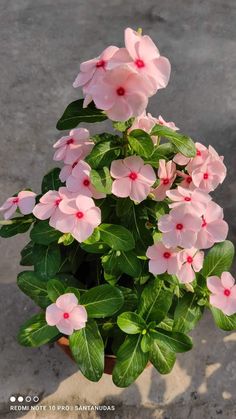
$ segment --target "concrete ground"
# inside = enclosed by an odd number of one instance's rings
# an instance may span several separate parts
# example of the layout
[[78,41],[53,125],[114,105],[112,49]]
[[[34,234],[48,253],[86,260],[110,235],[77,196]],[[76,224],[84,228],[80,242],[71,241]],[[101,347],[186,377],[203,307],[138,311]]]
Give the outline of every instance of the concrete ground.
[[[236,66],[236,5],[234,0],[201,0],[197,1],[171,0],[162,1],[158,0],[99,0],[36,0],[0,0],[0,71],[1,136],[0,201],[25,186],[38,192],[42,176],[52,165],[52,145],[59,135],[55,128],[56,122],[67,104],[81,93],[72,89],[72,83],[78,71],[80,62],[95,56],[108,44],[122,45],[123,39],[123,29],[128,26],[135,28],[141,27],[157,42],[162,53],[171,59],[172,75],[168,88],[151,100],[150,111],[155,115],[162,114],[166,120],[174,120],[179,127],[194,138],[213,145],[224,155],[228,170],[228,178],[218,191],[217,201],[225,207],[225,216],[230,225],[230,238],[235,242],[236,232],[235,204],[236,172],[235,158],[236,150],[235,132],[236,90],[235,70]],[[162,377],[150,367],[141,376],[135,384],[124,390],[115,388],[109,376],[104,376],[99,384],[90,383],[78,372],[75,364],[65,357],[59,348],[46,346],[38,349],[27,349],[18,346],[15,340],[18,327],[36,308],[16,287],[15,280],[18,271],[19,251],[28,238],[19,237],[1,241],[0,297],[1,305],[0,373],[1,377],[0,405],[2,417],[49,418],[78,417],[85,418],[90,417],[187,419],[236,418],[236,333],[227,334],[216,330],[209,315],[204,317],[193,336],[195,344],[193,351],[178,357],[178,363],[170,375]],[[9,398],[12,394],[38,396],[40,400],[39,406],[48,406],[47,411],[9,412]],[[64,412],[60,406],[91,405],[115,405],[115,410],[107,413],[74,411]]]

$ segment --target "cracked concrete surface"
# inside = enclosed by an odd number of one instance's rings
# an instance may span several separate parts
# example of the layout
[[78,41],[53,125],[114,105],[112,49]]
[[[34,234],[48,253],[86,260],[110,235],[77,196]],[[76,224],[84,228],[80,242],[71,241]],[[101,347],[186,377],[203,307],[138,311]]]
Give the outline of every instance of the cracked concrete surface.
[[[1,25],[0,30],[1,77],[0,81],[1,129],[0,200],[26,186],[38,191],[43,173],[52,167],[52,145],[59,135],[55,128],[56,121],[68,103],[78,97],[79,92],[74,90],[71,85],[78,71],[80,62],[95,56],[108,44],[122,45],[123,29],[128,26],[135,28],[142,27],[157,43],[162,53],[171,59],[172,75],[168,88],[151,99],[149,109],[155,115],[162,114],[166,120],[174,120],[179,127],[194,138],[214,146],[224,155],[228,170],[228,177],[217,193],[217,200],[225,209],[225,216],[230,225],[230,239],[235,241],[236,232],[235,209],[235,160],[236,144],[235,140],[236,82],[235,74],[236,62],[236,5],[234,0],[201,0],[197,2],[180,0],[131,0],[127,1],[121,0],[56,0],[0,0]],[[210,315],[206,315],[193,335],[195,344],[193,352],[178,356],[178,363],[170,375],[162,377],[150,366],[129,389],[116,389],[109,376],[104,376],[99,384],[90,383],[77,372],[76,365],[66,358],[59,348],[46,346],[38,349],[27,349],[18,346],[15,340],[18,327],[37,308],[16,288],[15,279],[18,271],[19,251],[26,241],[27,237],[17,237],[7,241],[1,240],[0,248],[1,256],[0,284],[1,314],[0,366],[1,374],[0,404],[2,417],[50,418],[77,417],[148,418],[183,419],[236,418],[235,400],[236,366],[236,333],[227,334],[215,329]],[[39,395],[41,405],[54,405],[111,404],[117,406],[114,412],[77,412],[49,411],[9,412],[9,398],[11,394]],[[102,131],[106,127],[105,122],[102,127],[91,127]]]

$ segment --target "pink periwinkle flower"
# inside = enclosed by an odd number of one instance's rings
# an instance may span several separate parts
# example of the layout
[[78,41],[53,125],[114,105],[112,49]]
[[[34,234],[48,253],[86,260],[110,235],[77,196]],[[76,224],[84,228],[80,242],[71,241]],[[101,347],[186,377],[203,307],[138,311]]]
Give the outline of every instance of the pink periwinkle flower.
[[169,60],[165,57],[161,56],[156,46],[150,37],[146,35],[143,36],[130,28],[125,29],[125,48],[122,48],[117,51],[112,58],[109,64],[112,67],[126,62],[131,68],[143,77],[152,82],[152,94],[154,94],[158,89],[165,88],[169,81],[171,69]]
[[149,270],[153,275],[157,275],[166,272],[171,275],[176,275],[179,270],[181,265],[178,256],[178,250],[174,248],[168,248],[164,246],[162,242],[158,242],[148,247],[146,254],[149,259]]
[[92,198],[87,196],[79,195],[77,197],[67,200],[62,200],[60,204],[60,211],[54,219],[53,227],[58,230],[64,233],[70,233],[78,242],[82,242],[88,238],[92,234],[94,230],[101,222],[101,210],[95,204]]
[[217,308],[221,310],[226,315],[230,316],[236,313],[236,289],[235,280],[229,272],[223,272],[220,278],[216,276],[211,276],[207,278],[207,286],[211,293],[209,301],[212,306]]
[[179,129],[175,124],[174,122],[170,121],[169,122],[165,121],[161,115],[159,115],[159,117],[157,119],[157,124],[165,126],[175,131],[179,130]]
[[67,187],[62,187],[57,191],[51,190],[44,194],[40,199],[38,204],[34,207],[33,212],[36,218],[41,220],[45,220],[50,218],[49,224],[54,227],[56,219],[62,214],[60,209],[62,201],[71,199],[75,197],[75,195],[68,191]]
[[197,235],[196,246],[197,248],[206,249],[212,247],[216,243],[224,241],[226,239],[228,232],[228,224],[223,219],[223,209],[219,205],[212,201],[208,205],[205,211],[202,216],[201,228]]
[[175,179],[176,175],[176,166],[174,162],[170,161],[166,162],[163,158],[159,162],[158,176],[160,180],[160,184],[154,189],[152,191],[155,197],[156,202],[157,201],[162,201],[166,198],[166,194],[167,190],[169,190],[173,183]]
[[126,64],[106,72],[105,76],[100,81],[100,82],[92,87],[90,92],[97,108],[104,110],[109,118],[116,121],[125,121],[132,117],[135,117],[141,115],[147,107],[148,100],[148,96],[150,96],[150,83],[132,70]]
[[189,207],[190,210],[194,212],[198,215],[202,215],[205,211],[209,202],[212,201],[210,195],[204,192],[199,189],[195,189],[193,190],[185,188],[178,186],[177,189],[173,189],[166,192],[166,195],[170,198],[172,202],[169,206],[170,208],[183,207],[181,208]]
[[154,183],[156,179],[155,173],[151,165],[147,164],[145,165],[143,160],[138,156],[129,156],[122,160],[116,160],[112,162],[110,171],[111,175],[114,179],[112,187],[112,193],[117,196],[122,198],[129,197],[132,201],[140,202],[144,200],[150,192],[151,187]]
[[46,309],[46,321],[49,326],[56,326],[58,330],[62,333],[66,335],[70,335],[76,330],[80,330],[86,326],[87,318],[87,312],[84,306],[78,304],[78,300],[74,293],[67,293],[62,295],[57,298],[56,302],[50,305]]
[[170,247],[174,247],[179,246],[185,248],[189,248],[194,247],[197,238],[197,234],[201,227],[202,222],[201,217],[198,217],[194,212],[190,212],[190,210],[184,210],[180,207],[171,210],[169,214],[164,215],[159,219],[158,226],[159,230],[163,233],[162,236],[162,240],[165,246]]
[[81,195],[92,197],[96,199],[100,199],[105,197],[106,195],[104,193],[98,192],[92,184],[90,178],[91,167],[85,161],[81,160],[75,166],[72,170],[71,175],[67,178],[66,183],[68,190],[72,192],[76,192],[80,194]]
[[0,211],[3,212],[3,216],[5,220],[10,219],[17,209],[18,208],[23,215],[31,214],[35,204],[36,193],[29,191],[20,191],[17,196],[11,197],[8,198],[3,204],[0,208]]
[[53,157],[55,161],[64,161],[64,163],[69,165],[73,164],[77,160],[84,159],[89,153],[94,145],[89,139],[90,135],[88,130],[84,128],[78,128],[70,131],[69,136],[64,136],[55,143],[53,147],[57,150],[56,151]]
[[81,62],[80,68],[80,72],[77,76],[72,86],[76,88],[79,87],[83,87],[83,92],[85,96],[84,106],[87,106],[92,99],[90,92],[91,87],[96,84],[100,82],[100,80],[104,75],[107,70],[107,64],[114,54],[119,49],[115,46],[109,46],[97,57],[82,63]]
[[203,251],[199,251],[195,248],[190,248],[192,249],[185,249],[180,252],[179,255],[181,266],[177,274],[177,276],[181,283],[188,283],[192,282],[195,278],[195,272],[199,272],[202,268],[204,259],[204,253]]

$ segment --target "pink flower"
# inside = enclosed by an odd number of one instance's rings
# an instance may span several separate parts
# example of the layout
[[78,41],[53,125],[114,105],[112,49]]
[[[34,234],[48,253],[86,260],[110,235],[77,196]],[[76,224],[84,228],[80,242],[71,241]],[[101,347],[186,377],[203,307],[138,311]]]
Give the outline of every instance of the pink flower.
[[223,272],[220,278],[216,276],[211,276],[207,278],[207,287],[212,293],[210,296],[210,304],[214,307],[218,308],[226,315],[230,316],[236,313],[236,289],[235,280],[229,272]]
[[167,271],[171,275],[175,275],[178,271],[180,267],[180,264],[178,256],[178,250],[173,248],[168,248],[164,246],[162,242],[158,242],[153,245],[148,247],[146,255],[149,259],[149,271],[154,275],[162,274]]
[[162,117],[160,114],[157,120],[157,124],[165,126],[175,131],[179,130],[179,129],[175,124],[175,123],[170,121],[170,122],[165,121]]
[[71,335],[75,330],[79,330],[85,327],[87,320],[87,312],[84,306],[78,304],[78,300],[74,293],[67,293],[62,295],[57,298],[56,302],[50,305],[46,309],[46,321],[49,326],[56,326],[58,330],[62,333],[67,335]]
[[147,106],[148,101],[148,97],[150,94],[150,84],[138,74],[133,71],[127,66],[124,65],[116,68],[106,73],[102,80],[91,88],[91,94],[97,108],[104,110],[109,118],[116,121],[125,121],[132,117],[141,115]]
[[84,104],[86,107],[92,99],[89,93],[91,88],[94,84],[99,83],[100,80],[104,75],[107,70],[107,65],[109,61],[116,51],[118,51],[118,48],[114,46],[109,46],[99,56],[95,58],[82,63],[80,66],[80,72],[73,83],[73,87],[77,88],[78,87],[83,87],[83,92],[85,96],[85,100]]
[[4,219],[10,219],[17,209],[18,208],[23,215],[26,215],[32,213],[32,211],[35,205],[35,199],[36,195],[34,192],[28,191],[20,191],[17,196],[12,197],[8,198],[0,208],[0,212],[1,210],[4,214],[3,215]]
[[74,198],[75,194],[70,193],[65,187],[61,187],[58,191],[54,191],[50,190],[40,198],[39,203],[33,208],[33,213],[37,219],[44,220],[50,218],[49,224],[54,227],[55,220],[61,213],[60,207],[63,200],[68,200]]
[[92,198],[82,195],[78,195],[77,197],[69,200],[65,199],[59,204],[60,210],[54,218],[53,223],[53,227],[58,230],[64,233],[70,233],[78,242],[82,242],[88,238],[92,234],[94,230],[101,222],[101,212],[100,208],[96,207],[94,202]]
[[57,149],[53,157],[55,161],[59,161],[63,160],[65,164],[73,164],[76,160],[85,158],[89,153],[94,145],[89,139],[90,135],[88,130],[83,128],[77,128],[79,129],[74,129],[70,131],[69,135],[63,137],[56,142],[53,147]]
[[112,193],[119,197],[130,197],[130,199],[134,201],[139,202],[143,201],[147,196],[150,193],[151,187],[154,183],[156,179],[155,173],[153,169],[149,164],[145,165],[143,160],[137,156],[131,156],[121,160],[116,160],[112,162],[111,167],[111,176],[115,179],[112,186]]
[[156,202],[157,201],[161,201],[165,199],[166,195],[166,191],[169,190],[173,183],[175,179],[176,175],[176,164],[171,161],[166,162],[163,158],[159,162],[158,176],[160,180],[160,184],[154,189],[152,191],[155,197]]
[[165,246],[169,247],[173,247],[180,246],[184,248],[190,248],[194,246],[197,238],[197,234],[201,227],[201,218],[190,212],[179,207],[171,210],[169,214],[163,216],[159,219],[158,226],[159,230],[163,233],[162,236],[162,240]]
[[198,189],[193,190],[184,188],[178,185],[177,189],[173,189],[166,192],[166,195],[174,202],[169,205],[170,208],[183,207],[181,208],[189,207],[190,210],[198,215],[202,215],[206,209],[207,206],[211,199],[210,195]]
[[226,174],[226,168],[224,164],[221,159],[217,160],[209,157],[204,164],[199,166],[193,170],[191,174],[194,185],[199,188],[207,192],[215,190],[217,186],[223,182],[225,178]]
[[195,272],[199,272],[201,269],[203,265],[204,257],[204,252],[200,251],[199,252],[197,248],[192,248],[190,249],[185,249],[179,253],[180,262],[182,265],[179,270],[177,274],[177,276],[181,283],[188,283],[192,282],[195,278]]
[[202,217],[201,229],[198,233],[196,244],[196,248],[206,249],[212,247],[215,243],[224,241],[226,239],[228,232],[228,224],[223,219],[223,209],[219,205],[212,201],[208,205]]
[[96,191],[95,187],[92,184],[90,178],[91,166],[90,168],[89,164],[81,160],[81,161],[77,163],[73,169],[71,174],[68,178],[66,182],[66,185],[69,191],[78,193],[81,195],[92,197],[96,199],[100,199],[105,197],[106,195],[103,193]]
[[152,83],[152,94],[154,94],[156,90],[166,87],[169,81],[171,68],[169,60],[167,58],[160,56],[159,50],[157,48],[150,37],[146,35],[142,36],[138,33],[130,28],[125,29],[125,47],[118,50],[114,55],[109,64],[111,68],[122,63],[128,63],[131,68]]

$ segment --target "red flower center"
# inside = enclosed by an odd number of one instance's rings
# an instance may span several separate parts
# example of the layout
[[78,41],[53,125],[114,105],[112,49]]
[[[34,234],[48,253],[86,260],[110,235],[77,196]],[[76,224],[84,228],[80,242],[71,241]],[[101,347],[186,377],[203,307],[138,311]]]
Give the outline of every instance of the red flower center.
[[19,200],[19,198],[17,197],[13,199],[12,202],[14,204],[18,204]]
[[69,313],[65,312],[63,315],[64,319],[68,319],[69,317]]
[[201,156],[201,151],[199,150],[197,150],[196,154],[197,156]]
[[190,177],[189,175],[186,179],[186,182],[190,184],[192,181],[191,175]]
[[145,65],[143,60],[142,59],[138,59],[135,61],[135,65],[139,68],[143,68]]
[[169,252],[164,252],[163,256],[165,257],[163,258],[169,259],[171,257],[171,253]]
[[119,96],[123,96],[125,93],[125,89],[123,87],[119,87],[118,89],[117,87],[117,93]]
[[133,172],[132,171],[129,175],[129,178],[134,181],[135,180],[136,180],[138,176],[137,173]]
[[76,217],[79,219],[83,218],[84,215],[83,212],[79,211],[76,213]]
[[168,178],[164,178],[162,181],[162,182],[164,185],[168,185],[169,183],[169,179]]
[[225,289],[224,291],[224,295],[228,297],[230,296],[231,292],[229,289]]
[[182,223],[178,223],[176,226],[177,231],[178,230],[182,230],[183,228],[183,224]]
[[209,176],[208,173],[204,173],[203,177],[205,181],[206,180],[210,177]]
[[96,63],[96,67],[99,68],[104,68],[106,63],[105,62],[102,58],[101,60],[100,60]]
[[62,200],[63,199],[59,198],[55,200],[55,206],[59,206],[59,205]]
[[206,227],[207,224],[205,219],[206,218],[202,217],[203,222],[202,223],[202,227]]
[[84,179],[83,184],[84,186],[88,187],[90,184],[90,180],[88,179]]
[[190,256],[187,257],[187,262],[191,264],[193,262],[193,258]]
[[183,199],[187,202],[191,201],[191,197],[186,197]]
[[73,144],[74,142],[75,141],[71,138],[69,139],[68,139],[66,143],[67,143],[67,145]]

